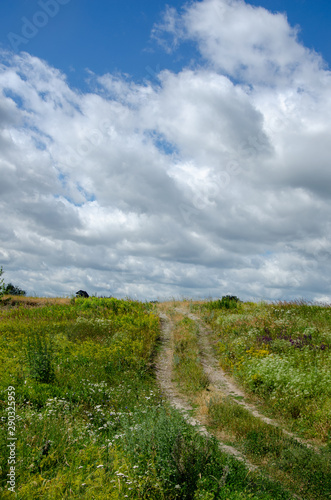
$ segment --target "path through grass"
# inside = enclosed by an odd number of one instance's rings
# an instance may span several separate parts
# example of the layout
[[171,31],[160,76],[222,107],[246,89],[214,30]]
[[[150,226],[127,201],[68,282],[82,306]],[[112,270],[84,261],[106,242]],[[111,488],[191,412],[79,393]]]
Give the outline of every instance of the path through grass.
[[[186,423],[181,414],[171,408],[159,390],[154,374],[154,360],[161,331],[154,305],[130,300],[102,299],[51,300],[8,297],[3,300],[0,307],[0,353],[2,368],[0,375],[1,404],[0,461],[0,496],[5,499],[13,498],[13,493],[8,490],[9,458],[13,458],[15,492],[18,499],[169,499],[291,499],[279,483],[270,482],[261,474],[248,474],[247,468],[232,457],[219,451],[217,441],[200,436],[193,427]],[[12,456],[7,445],[10,431],[17,438]],[[16,418],[9,426],[9,404],[15,408]]]

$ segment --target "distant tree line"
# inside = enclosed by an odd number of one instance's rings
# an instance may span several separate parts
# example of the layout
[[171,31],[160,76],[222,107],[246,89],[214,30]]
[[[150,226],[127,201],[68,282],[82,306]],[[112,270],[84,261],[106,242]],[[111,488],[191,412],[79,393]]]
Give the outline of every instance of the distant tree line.
[[16,286],[11,283],[5,284],[4,280],[2,276],[4,272],[2,266],[0,268],[0,296],[3,295],[17,295],[24,296],[26,295],[26,291]]

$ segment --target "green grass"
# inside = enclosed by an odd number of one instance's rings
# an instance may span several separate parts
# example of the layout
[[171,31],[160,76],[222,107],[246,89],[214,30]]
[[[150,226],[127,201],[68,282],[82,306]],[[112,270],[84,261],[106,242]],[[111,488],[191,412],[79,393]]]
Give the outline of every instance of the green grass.
[[331,308],[299,302],[268,304],[238,303],[236,308],[231,310],[215,310],[205,305],[199,306],[201,313],[217,335],[219,340],[216,350],[221,366],[234,376],[251,394],[257,396],[274,415],[286,422],[288,426],[308,438],[312,438],[325,443],[331,442]]
[[233,401],[229,398],[211,400],[209,404],[209,413],[214,428],[226,430],[235,445],[240,447],[247,456],[256,463],[264,467],[272,476],[277,478],[305,499],[325,499],[331,494],[331,473],[330,466],[331,450],[325,449],[318,453],[284,434],[280,428],[269,425],[254,416],[247,410]]
[[209,381],[203,370],[200,360],[200,352],[198,344],[198,325],[192,320],[186,317],[176,322],[174,330],[174,352],[173,363],[175,379],[178,383],[183,391],[189,394],[193,394],[208,387]]
[[290,497],[278,483],[271,482],[259,474],[251,475],[241,463],[219,451],[216,441],[202,437],[188,425],[180,414],[170,408],[157,387],[153,370],[153,360],[159,338],[159,320],[153,312],[154,306],[130,300],[100,299],[53,300],[5,297],[0,304],[0,360],[2,368],[0,375],[1,406],[0,453],[0,498],[13,498],[13,494],[7,490],[8,458],[8,415],[6,411],[9,386],[14,388],[16,406],[16,498],[21,499],[167,499],[285,499]]

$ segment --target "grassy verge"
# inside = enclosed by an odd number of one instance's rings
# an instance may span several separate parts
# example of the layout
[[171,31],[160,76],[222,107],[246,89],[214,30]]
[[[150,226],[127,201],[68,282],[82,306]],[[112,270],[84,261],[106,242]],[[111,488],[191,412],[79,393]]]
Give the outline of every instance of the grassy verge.
[[265,468],[268,473],[279,480],[305,499],[327,499],[331,492],[331,475],[330,466],[331,450],[325,449],[318,453],[284,434],[281,429],[267,424],[255,417],[244,408],[228,398],[211,400],[209,404],[209,414],[214,429],[227,433],[230,442],[238,447],[255,463]]

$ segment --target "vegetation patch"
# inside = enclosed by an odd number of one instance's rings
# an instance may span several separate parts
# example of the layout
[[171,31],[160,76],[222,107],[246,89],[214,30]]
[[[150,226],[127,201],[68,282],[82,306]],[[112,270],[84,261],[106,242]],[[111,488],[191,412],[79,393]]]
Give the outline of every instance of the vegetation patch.
[[199,327],[194,321],[186,317],[176,322],[173,334],[174,344],[174,353],[173,360],[174,372],[176,380],[180,385],[181,389],[190,394],[193,394],[208,387],[209,381],[205,373],[201,364],[200,351],[197,337],[199,332]]
[[[44,299],[19,296],[0,302],[0,360],[2,368],[0,375],[1,417],[0,440],[0,496],[4,499],[14,497],[8,489],[8,443],[9,421],[7,409],[9,397],[14,399],[16,416],[11,432],[15,432],[15,476],[17,497],[23,500],[40,499],[174,499],[283,499],[290,498],[279,484],[271,482],[259,474],[249,475],[244,465],[220,451],[215,440],[202,437],[174,410],[170,408],[157,387],[153,370],[153,359],[159,336],[159,318],[154,314],[155,304],[127,300],[87,298],[67,299]],[[195,335],[193,324],[184,321],[180,328],[185,328],[184,342]]]
[[301,302],[283,303],[272,304],[238,303],[237,308],[230,310],[210,310],[203,305],[199,307],[203,317],[216,333],[219,340],[215,349],[222,367],[234,376],[252,394],[258,397],[273,414],[287,423],[290,427],[308,438],[313,438],[321,442],[330,443],[331,431],[331,307],[309,304]]
[[331,454],[330,450],[325,449],[318,453],[284,434],[280,428],[269,425],[252,415],[249,411],[229,398],[212,399],[209,404],[209,414],[214,428],[223,430],[224,428],[235,438],[234,443],[241,448],[244,453],[256,463],[263,466],[275,477],[279,479],[288,486],[307,499],[327,498],[331,491],[331,477],[330,462]]

